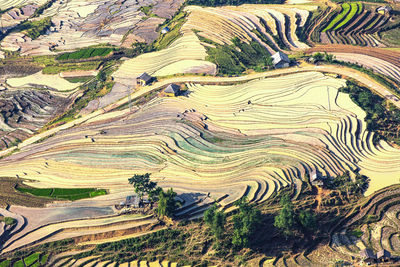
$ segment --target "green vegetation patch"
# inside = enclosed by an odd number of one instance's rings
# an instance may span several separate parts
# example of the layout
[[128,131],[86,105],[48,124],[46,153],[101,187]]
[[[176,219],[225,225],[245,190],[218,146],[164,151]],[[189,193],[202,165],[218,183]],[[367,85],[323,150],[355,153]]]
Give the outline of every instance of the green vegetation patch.
[[59,60],[74,60],[85,59],[95,57],[103,57],[109,55],[115,49],[106,47],[104,48],[86,48],[78,50],[74,52],[66,53],[64,53],[60,55],[55,59]]
[[63,78],[70,82],[73,83],[84,83],[88,81],[94,77],[91,76],[83,76],[79,77],[67,77]]
[[107,194],[107,191],[105,189],[83,188],[74,188],[70,189],[62,188],[33,188],[21,187],[17,187],[18,191],[31,194],[37,196],[44,197],[48,197],[57,199],[76,200],[87,198],[91,198],[93,197]]
[[[261,71],[271,66],[272,66],[272,60],[267,50],[261,45],[257,42],[253,41],[249,43],[242,42],[237,38],[232,39],[233,45],[221,45],[214,43],[215,48],[211,47],[206,47],[208,55],[206,59],[214,63],[218,66],[218,70],[220,74],[225,74],[230,75],[239,74],[243,72],[249,68],[253,69],[257,71]],[[200,38],[201,41],[208,41],[204,39]]]
[[342,4],[342,10],[329,24],[323,31],[324,32],[325,32],[332,29],[333,28],[339,23],[349,14],[350,10],[350,5],[349,3],[346,3]]
[[11,266],[11,261],[9,260],[5,260],[1,262],[0,263],[0,267],[7,267]]
[[367,128],[369,131],[373,131],[377,133],[375,142],[380,139],[384,139],[388,141],[393,142],[400,146],[400,138],[397,130],[400,125],[400,110],[380,96],[371,92],[368,88],[362,87],[351,81],[347,81],[347,86],[342,88],[339,90],[349,94],[351,99],[367,113],[365,120],[367,123]]
[[359,9],[359,4],[358,2],[356,3],[350,3],[350,10],[348,14],[343,21],[338,24],[334,29],[335,30],[337,30],[346,25],[354,18],[357,13],[358,15]]
[[39,261],[40,253],[36,252],[37,253],[34,253],[30,255],[29,256],[24,258],[24,261],[26,266],[30,266],[34,263]]
[[181,36],[180,30],[185,21],[185,19],[187,15],[187,13],[183,12],[181,12],[165,25],[161,26],[164,27],[169,27],[170,31],[166,33],[161,35],[152,45],[153,49],[157,50],[161,50],[169,46],[170,44]]
[[36,39],[41,35],[47,32],[47,30],[52,26],[51,17],[47,17],[40,20],[34,21],[26,21],[17,26],[13,31],[21,31],[25,33],[26,35],[32,39]]

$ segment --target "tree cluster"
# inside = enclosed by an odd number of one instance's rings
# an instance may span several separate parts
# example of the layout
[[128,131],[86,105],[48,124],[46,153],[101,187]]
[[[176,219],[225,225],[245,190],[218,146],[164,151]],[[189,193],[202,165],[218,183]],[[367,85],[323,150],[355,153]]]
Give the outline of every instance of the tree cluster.
[[307,231],[316,229],[317,224],[316,221],[316,216],[309,210],[302,210],[297,213],[294,209],[293,203],[291,201],[289,196],[285,195],[280,201],[282,208],[279,213],[275,218],[274,222],[274,226],[280,230],[286,237],[293,236],[296,230]]
[[150,180],[150,172],[145,174],[141,175],[136,174],[132,177],[128,179],[129,183],[133,185],[135,192],[139,197],[141,201],[146,194],[152,202],[157,202],[158,204],[156,211],[156,214],[161,218],[165,216],[172,218],[174,215],[178,207],[178,204],[176,200],[177,193],[171,188],[166,191],[166,192],[161,188],[157,186],[157,183]]

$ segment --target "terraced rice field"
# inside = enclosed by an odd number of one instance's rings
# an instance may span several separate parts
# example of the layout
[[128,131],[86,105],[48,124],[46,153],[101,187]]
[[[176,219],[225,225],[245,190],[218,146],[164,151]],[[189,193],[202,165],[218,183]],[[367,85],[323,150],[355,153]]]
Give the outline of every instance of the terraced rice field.
[[375,47],[378,46],[384,46],[376,37],[374,33],[390,22],[390,16],[378,14],[374,11],[364,10],[362,4],[358,2],[353,2],[351,3],[346,3],[342,4],[341,12],[336,15],[322,31],[320,34],[321,42],[325,44],[345,44],[367,46]]
[[[216,8],[191,6],[186,7],[185,11],[189,13],[186,21],[180,30],[181,37],[176,40],[167,48],[160,51],[144,54],[125,62],[113,76],[120,79],[132,79],[144,72],[157,76],[163,76],[181,73],[199,73],[216,74],[216,65],[205,61],[207,55],[205,47],[211,45],[200,41],[196,35],[209,39],[218,44],[232,44],[231,40],[236,37],[243,41],[248,42],[253,40],[259,42],[272,54],[281,49],[274,39],[281,38],[287,49],[296,50],[309,47],[305,44],[300,42],[296,34],[297,27],[303,27],[311,10],[316,10],[317,6],[294,6],[288,5],[284,7],[276,5],[244,5],[237,7],[229,6]],[[258,31],[266,39],[262,40],[254,31]]]
[[[1,46],[5,49],[16,51],[19,50],[22,55],[42,55],[55,54],[50,48],[54,46],[59,50],[73,50],[86,47],[97,44],[102,44],[107,43],[119,46],[123,43],[128,46],[137,41],[150,43],[157,38],[159,34],[156,30],[158,25],[163,23],[167,18],[171,18],[179,8],[183,1],[181,0],[167,1],[149,0],[143,1],[127,0],[122,3],[106,0],[73,0],[69,1],[55,1],[53,5],[44,11],[40,18],[51,17],[53,26],[47,34],[33,40],[19,33],[11,33],[1,42]],[[140,7],[152,5],[152,13],[159,17],[149,19],[140,9]],[[25,4],[28,1],[20,1],[12,4]],[[9,6],[12,3],[6,3],[5,6]]]
[[47,1],[45,0],[2,0],[0,4],[0,9],[3,10],[13,7],[23,6],[29,4],[35,4],[40,5],[45,3]]
[[68,103],[68,100],[64,97],[57,96],[45,91],[33,90],[16,90],[14,91],[8,90],[0,93],[0,111],[2,115],[0,119],[0,149],[2,150],[18,144],[21,141],[32,135],[50,120],[64,109]]
[[[205,8],[190,6],[185,9],[189,13],[188,20],[182,28],[182,32],[195,30],[201,36],[220,44],[232,44],[231,40],[236,37],[240,38],[243,41],[255,40],[259,42],[264,46],[272,53],[276,52],[278,47],[272,35],[282,39],[287,47],[294,50],[309,47],[305,44],[300,42],[295,34],[297,27],[303,27],[311,10],[315,10],[317,6],[297,6],[285,5],[284,7],[277,5],[243,5],[238,7],[231,6],[215,8]],[[254,32],[256,30],[260,31],[268,41],[267,43],[260,39]],[[300,19],[297,23],[297,17]],[[273,47],[269,46],[273,43]]]
[[372,179],[368,193],[395,182],[399,173],[399,151],[383,143],[376,147],[371,143],[373,135],[365,130],[364,113],[344,94],[338,93],[337,89],[344,85],[344,80],[327,77],[320,73],[310,72],[258,80],[239,85],[219,86],[188,84],[190,93],[188,97],[170,98],[156,98],[131,115],[115,116],[106,114],[84,124],[61,132],[39,144],[33,144],[10,156],[0,164],[0,176],[17,176],[37,180],[36,187],[91,187],[124,188],[128,177],[135,173],[151,172],[153,177],[163,186],[170,186],[183,191],[211,193],[218,196],[229,195],[222,202],[225,207],[245,194],[252,201],[263,201],[280,188],[288,185],[299,186],[306,173],[316,169],[324,176],[334,176],[346,170],[361,169],[361,173],[369,175]]
[[216,65],[205,61],[206,54],[206,50],[200,43],[195,34],[191,32],[176,40],[167,48],[160,51],[144,54],[132,59],[125,61],[117,71],[112,75],[117,78],[134,79],[145,71],[151,75],[161,76],[179,73],[195,73],[197,68],[203,69],[205,73],[215,73],[216,69]]
[[58,75],[50,75],[44,74],[41,72],[36,73],[25,77],[11,78],[6,80],[7,84],[13,87],[24,87],[28,88],[37,87],[41,87],[47,89],[63,92],[64,91],[70,91],[80,86],[83,83],[72,83],[62,78]]
[[356,56],[352,53],[332,53],[336,58],[338,60],[353,63],[355,63],[359,65],[373,70],[400,82],[400,69],[398,66],[375,57],[366,55],[358,55]]
[[[344,221],[342,230],[333,235],[333,241],[331,246],[334,250],[346,255],[358,257],[361,250],[367,247],[376,252],[385,249],[393,255],[400,255],[400,216],[399,212],[400,198],[400,191],[398,186],[392,186],[385,190],[381,190],[369,198],[361,205],[359,211],[351,214]],[[359,237],[355,236],[352,231],[346,231],[351,225],[358,225]],[[366,225],[369,220],[370,224]]]

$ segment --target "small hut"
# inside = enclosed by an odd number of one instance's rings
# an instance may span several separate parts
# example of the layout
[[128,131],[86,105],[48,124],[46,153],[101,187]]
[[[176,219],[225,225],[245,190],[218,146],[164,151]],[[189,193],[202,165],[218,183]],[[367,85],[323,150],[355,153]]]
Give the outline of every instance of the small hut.
[[312,185],[317,186],[322,186],[324,185],[324,181],[323,180],[318,174],[317,170],[315,169],[313,169],[310,174],[310,181]]
[[280,51],[278,51],[278,52],[272,55],[273,63],[275,68],[285,68],[290,66],[290,60],[286,54]]
[[378,252],[377,253],[377,260],[383,262],[389,261],[391,258],[391,256],[390,252],[384,249],[383,249]]
[[163,34],[165,34],[169,32],[170,31],[169,27],[164,27],[161,32]]
[[150,84],[152,81],[153,79],[154,78],[145,72],[143,73],[139,76],[136,78],[137,84],[138,85],[144,86]]
[[164,93],[166,96],[173,97],[179,95],[180,91],[180,86],[172,83],[173,84],[169,84],[164,91]]
[[378,13],[382,15],[389,14],[390,14],[390,13],[392,10],[393,9],[389,6],[382,6],[378,8],[377,11]]

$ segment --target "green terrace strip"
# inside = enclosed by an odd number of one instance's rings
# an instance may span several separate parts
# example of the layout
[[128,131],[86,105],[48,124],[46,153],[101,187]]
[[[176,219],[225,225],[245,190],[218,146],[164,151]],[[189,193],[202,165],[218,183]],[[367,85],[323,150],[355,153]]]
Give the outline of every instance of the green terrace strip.
[[30,266],[35,263],[39,261],[40,253],[36,252],[25,258],[24,257],[25,266]]
[[0,262],[0,267],[7,267],[11,266],[11,261],[7,260],[3,260],[5,261]]
[[358,12],[357,13],[358,15],[362,13],[363,11],[363,6],[362,2],[357,2],[358,8]]
[[109,55],[115,49],[111,48],[106,48],[108,47],[104,48],[89,48],[81,49],[77,51],[69,53],[66,53],[62,54],[55,59],[59,60],[72,60],[85,59],[95,57],[103,57]]
[[338,14],[330,23],[323,31],[324,32],[325,32],[332,29],[336,25],[345,18],[345,16],[349,13],[350,9],[350,4],[346,3],[345,3],[343,4],[342,5],[342,9],[341,13]]
[[335,30],[337,30],[346,25],[354,18],[357,13],[358,15],[359,7],[358,3],[350,3],[350,11],[343,21],[339,23],[334,29]]
[[31,194],[35,196],[44,197],[48,197],[56,199],[72,200],[77,200],[86,198],[90,198],[102,195],[106,195],[107,193],[106,189],[85,188],[73,188],[69,189],[65,188],[35,188],[19,187],[19,186],[15,188],[21,192]]

